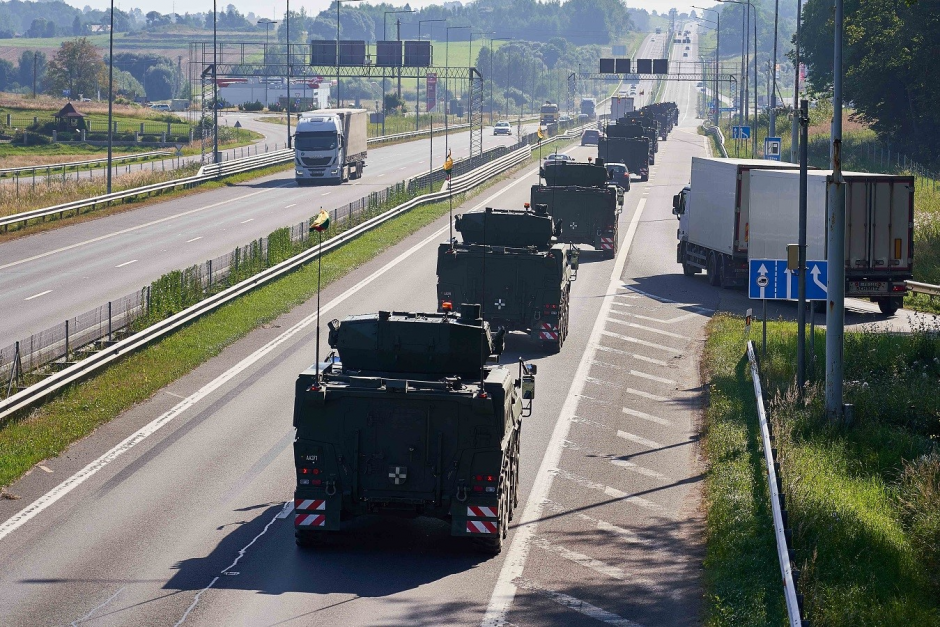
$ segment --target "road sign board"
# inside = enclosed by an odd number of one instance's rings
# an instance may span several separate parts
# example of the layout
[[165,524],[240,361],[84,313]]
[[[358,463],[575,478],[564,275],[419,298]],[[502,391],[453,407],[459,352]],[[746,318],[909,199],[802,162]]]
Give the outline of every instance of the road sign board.
[[781,161],[781,137],[766,137],[764,145],[764,160],[770,160]]
[[729,112],[737,110],[734,108],[736,107],[722,107],[721,106],[720,111],[725,112]]
[[751,127],[747,126],[732,126],[732,139],[751,139]]
[[[783,300],[796,300],[798,296],[798,276],[787,268],[787,260],[761,259],[750,259],[749,264],[749,298],[754,299]],[[820,301],[827,300],[827,285],[828,267],[826,261],[818,260],[807,260],[807,271],[806,298],[810,301]]]

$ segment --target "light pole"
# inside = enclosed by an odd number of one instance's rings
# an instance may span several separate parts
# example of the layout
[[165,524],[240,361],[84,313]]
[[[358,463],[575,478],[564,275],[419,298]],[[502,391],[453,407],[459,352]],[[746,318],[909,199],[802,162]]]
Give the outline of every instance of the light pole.
[[286,45],[287,59],[286,70],[287,74],[286,85],[286,109],[287,131],[287,146],[289,150],[292,146],[292,142],[290,120],[291,98],[290,90],[291,68],[290,39],[290,17],[289,0],[286,0]]
[[[402,10],[388,11],[384,12],[383,21],[383,35],[386,41],[387,39],[387,16],[390,14],[413,13],[417,11],[410,9]],[[395,71],[398,75],[398,81],[397,92],[398,100],[401,101],[401,69],[399,66]],[[396,40],[401,42],[400,32],[401,20],[400,18],[396,18]],[[385,104],[383,100],[383,126],[384,124],[384,112]],[[383,93],[385,81],[383,75]],[[384,125],[383,127],[383,136],[384,134]]]
[[[416,80],[416,97],[415,118],[416,122],[415,131],[419,131],[419,119],[420,91],[420,76]],[[418,20],[418,40],[421,41],[421,26],[423,23],[446,22],[446,19],[430,19],[426,20]],[[429,44],[430,46],[431,36],[429,33]]]
[[213,69],[212,73],[213,83],[213,163],[220,163],[220,154],[218,148],[218,108],[219,104],[218,99],[217,62],[218,45],[217,44],[217,0],[213,0]]
[[265,107],[268,107],[268,83],[267,79],[268,71],[268,65],[267,61],[268,57],[268,46],[269,44],[268,39],[270,26],[279,22],[267,18],[263,18],[257,22],[260,24],[264,24],[266,29],[265,45],[264,52],[265,82]]
[[776,137],[776,74],[777,58],[778,36],[779,6],[779,0],[775,0],[774,31],[774,36],[773,51],[772,55],[770,97],[769,102],[770,106],[769,123],[769,136]]
[[719,61],[720,39],[720,17],[721,13],[716,9],[709,9],[695,6],[695,8],[705,11],[712,11],[716,13],[716,40],[715,63],[714,90],[713,94],[715,103],[715,109],[714,122],[717,127],[720,121],[720,106],[721,104],[719,94]]
[[797,0],[797,18],[796,39],[794,59],[794,100],[793,115],[791,133],[791,163],[798,163],[798,152],[799,136],[800,116],[798,112],[800,108],[799,92],[800,80],[800,61],[801,27],[802,0]]
[[337,34],[336,51],[337,74],[336,105],[338,108],[340,105],[340,29],[340,2],[359,2],[363,0],[335,0],[336,4],[337,14],[336,30]]
[[[112,0],[110,12],[109,49],[109,78],[108,101],[108,141],[107,164],[107,194],[112,193],[112,159],[113,137],[113,26],[114,22],[113,18],[114,6]],[[34,70],[34,99],[35,97],[35,81],[36,51],[33,52]]]
[[413,13],[417,11],[410,9],[405,10],[385,11],[383,19],[383,36],[387,41],[387,16],[390,14]]
[[[445,128],[445,156],[449,147],[449,137],[448,133],[449,123],[449,109],[448,96],[449,80],[448,76],[449,68],[449,31],[452,29],[471,29],[471,26],[447,26],[446,31],[445,60],[444,112]],[[471,33],[471,43],[472,41],[472,31]]]
[[736,4],[746,6],[746,9],[742,9],[742,42],[741,65],[741,75],[743,79],[740,89],[738,105],[739,117],[739,125],[744,125],[745,117],[747,113],[744,94],[747,88],[747,58],[749,53],[748,44],[748,31],[747,24],[750,18],[751,1],[747,0],[743,2],[739,0],[718,0],[719,2]]

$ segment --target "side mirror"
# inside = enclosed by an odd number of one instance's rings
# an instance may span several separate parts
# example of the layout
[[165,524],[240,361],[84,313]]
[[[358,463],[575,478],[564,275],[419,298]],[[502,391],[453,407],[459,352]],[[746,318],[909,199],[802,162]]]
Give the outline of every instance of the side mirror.
[[677,194],[673,196],[673,207],[672,211],[673,215],[679,215],[679,209],[681,198],[681,194]]
[[573,247],[568,250],[568,259],[571,266],[573,270],[578,270],[579,262],[579,256],[580,252],[579,249]]

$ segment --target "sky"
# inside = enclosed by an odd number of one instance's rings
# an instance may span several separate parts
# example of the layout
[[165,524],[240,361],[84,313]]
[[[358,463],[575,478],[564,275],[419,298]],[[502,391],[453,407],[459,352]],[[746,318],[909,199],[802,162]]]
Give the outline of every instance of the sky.
[[[207,0],[199,0],[187,2],[183,0],[115,0],[115,6],[125,11],[137,7],[144,13],[154,10],[163,13],[207,12],[211,10],[211,3]],[[275,13],[279,14],[274,19],[278,18],[285,12],[286,0],[217,0],[217,6],[221,11],[229,4],[233,4],[244,14],[252,12],[259,17],[271,17]],[[673,0],[627,0],[628,6],[649,11],[667,12],[674,7],[681,13],[691,11],[691,5]],[[315,14],[331,6],[330,0],[292,0],[292,11],[304,7],[308,14]],[[95,9],[107,9],[110,5],[110,0],[65,0],[68,4],[81,8],[89,6]],[[411,0],[407,2],[413,9],[433,4],[442,4],[444,0]],[[390,0],[392,4],[404,6],[407,0]],[[695,3],[701,6],[712,6],[714,1]]]

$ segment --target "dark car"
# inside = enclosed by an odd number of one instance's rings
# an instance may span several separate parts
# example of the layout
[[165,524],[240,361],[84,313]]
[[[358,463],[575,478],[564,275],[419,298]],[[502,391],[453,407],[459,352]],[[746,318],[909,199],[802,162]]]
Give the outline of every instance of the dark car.
[[600,131],[595,129],[587,129],[583,131],[581,139],[581,146],[590,145],[597,145],[599,140],[600,135]]
[[614,184],[621,188],[625,191],[629,191],[631,186],[630,179],[630,172],[626,165],[622,163],[607,163],[606,166],[608,173],[610,183]]

